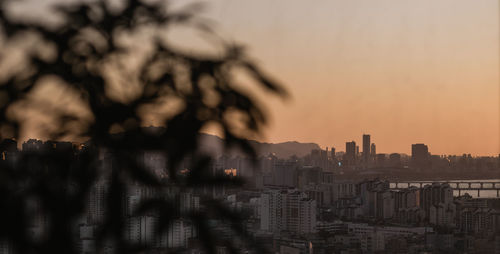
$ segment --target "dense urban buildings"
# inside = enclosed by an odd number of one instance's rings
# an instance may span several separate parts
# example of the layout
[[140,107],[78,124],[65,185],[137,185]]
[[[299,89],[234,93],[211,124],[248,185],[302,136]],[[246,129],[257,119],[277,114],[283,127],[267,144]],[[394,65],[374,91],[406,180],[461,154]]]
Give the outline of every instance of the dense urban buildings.
[[[498,253],[500,249],[500,180],[464,180],[458,182],[451,179],[436,181],[384,176],[365,178],[374,172],[408,172],[418,172],[425,176],[426,172],[434,172],[438,169],[443,172],[499,172],[498,157],[446,156],[431,155],[426,144],[413,144],[411,156],[398,153],[385,154],[377,153],[369,135],[363,136],[363,149],[361,155],[356,154],[356,141],[347,142],[345,153],[334,148],[315,149],[303,157],[280,158],[273,154],[258,157],[255,164],[247,157],[223,155],[211,163],[212,173],[219,173],[246,178],[246,184],[241,188],[226,186],[216,189],[199,188],[190,192],[176,189],[153,190],[138,184],[130,184],[124,197],[123,215],[127,219],[123,234],[126,240],[139,246],[152,246],[159,251],[187,249],[194,251],[201,251],[197,242],[200,230],[187,218],[169,221],[168,228],[162,235],[153,234],[159,218],[156,213],[136,214],[135,210],[144,198],[167,198],[176,201],[176,214],[205,210],[200,198],[204,195],[209,195],[219,200],[230,209],[246,215],[241,224],[258,243],[276,253],[462,253]],[[95,236],[107,210],[106,196],[109,191],[109,182],[97,181],[92,187],[86,202],[88,211],[81,219],[75,230],[80,246],[81,253],[93,253],[96,248]],[[15,140],[2,140],[1,161],[15,164],[20,152],[52,151],[67,151],[76,157],[81,149],[86,149],[86,144],[29,140],[19,145]],[[161,178],[166,177],[165,159],[159,153],[146,152],[137,154],[137,161],[148,167],[153,173]],[[231,227],[219,220],[213,219],[208,225],[224,239],[234,241]],[[34,236],[41,237],[46,229],[46,218],[34,215],[31,230]],[[110,171],[115,167],[112,154],[104,150],[99,153],[101,170]],[[12,253],[8,243],[0,242],[0,253]],[[217,247],[218,252],[227,253],[227,249],[221,245]],[[31,205],[35,211],[40,209],[34,201]],[[103,249],[112,252],[112,245]],[[182,168],[190,168],[187,161]]]

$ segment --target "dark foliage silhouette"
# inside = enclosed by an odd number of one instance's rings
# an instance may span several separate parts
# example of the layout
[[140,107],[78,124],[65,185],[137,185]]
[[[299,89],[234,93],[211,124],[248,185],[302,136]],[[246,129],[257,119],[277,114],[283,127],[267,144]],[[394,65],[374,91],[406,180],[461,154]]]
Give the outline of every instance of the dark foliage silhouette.
[[[266,120],[265,113],[249,94],[238,88],[234,76],[235,70],[243,70],[252,77],[257,85],[279,96],[285,96],[284,90],[260,71],[245,55],[241,47],[219,41],[224,51],[217,56],[208,56],[183,52],[167,44],[163,31],[174,25],[190,26],[210,34],[210,29],[194,15],[200,9],[197,4],[172,12],[163,1],[141,1],[127,0],[114,7],[106,1],[86,1],[58,6],[53,12],[64,20],[56,24],[47,24],[13,15],[9,11],[9,5],[16,1],[0,1],[0,62],[4,67],[14,65],[15,69],[3,70],[0,76],[0,147],[0,239],[9,244],[16,253],[74,253],[78,251],[75,235],[82,217],[96,225],[96,249],[100,252],[126,253],[159,250],[152,242],[130,242],[124,235],[127,229],[127,218],[138,215],[153,215],[157,220],[155,234],[159,237],[166,232],[173,221],[183,219],[195,225],[201,249],[209,253],[216,253],[216,246],[224,246],[232,252],[238,252],[234,242],[243,242],[248,249],[259,249],[245,230],[241,214],[233,211],[209,194],[215,189],[227,186],[241,186],[243,180],[214,172],[211,158],[198,150],[198,133],[210,123],[222,129],[226,147],[238,147],[252,157],[255,153],[246,139],[259,133]],[[15,145],[27,124],[24,118],[19,116],[27,106],[36,110],[37,114],[49,117],[51,123],[44,127],[38,126],[49,140],[62,140],[69,137],[89,140],[82,146],[76,147],[72,143],[28,141],[20,152]],[[69,111],[65,105],[39,100],[31,94],[48,79],[58,81],[60,89],[71,91],[83,108],[79,111]],[[105,213],[96,219],[87,217],[90,196],[100,191],[95,185],[103,186]],[[143,128],[145,115],[171,101],[175,106],[167,106],[172,112],[159,114],[162,128]],[[164,172],[156,172],[136,158],[146,152],[155,152],[164,157]],[[124,197],[131,185],[148,191],[134,211],[123,211],[128,202]],[[180,210],[178,202],[180,192],[200,195],[200,209]],[[234,241],[222,241],[210,225],[210,220],[221,221],[229,226],[234,235]],[[8,57],[17,43],[22,50],[21,62],[16,62]],[[133,90],[132,96],[119,96],[110,87]],[[33,224],[41,222],[42,226],[33,231]],[[125,43],[129,38],[138,43]],[[134,58],[136,52],[141,52],[140,57]]]

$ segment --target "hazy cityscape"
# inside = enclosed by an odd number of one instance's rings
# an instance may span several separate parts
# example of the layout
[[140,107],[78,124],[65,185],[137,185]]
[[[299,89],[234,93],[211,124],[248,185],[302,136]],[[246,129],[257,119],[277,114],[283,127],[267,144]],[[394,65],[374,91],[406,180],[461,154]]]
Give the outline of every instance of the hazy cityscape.
[[212,0],[0,0],[0,254],[62,253],[67,254],[155,254],[166,253],[193,254],[404,254],[450,253],[473,254],[500,253],[500,33],[499,0],[330,0],[326,1]]
[[[333,147],[323,149],[314,149],[304,156],[277,157],[275,153],[259,156],[255,163],[250,157],[221,155],[210,166],[213,175],[222,174],[245,179],[244,187],[221,186],[210,188],[201,186],[186,192],[166,187],[159,192],[139,184],[129,184],[124,200],[123,215],[127,222],[124,236],[126,240],[139,245],[152,245],[157,251],[186,248],[191,253],[201,252],[197,238],[198,228],[188,220],[181,219],[170,222],[168,231],[160,236],[154,235],[154,229],[159,220],[154,214],[135,216],[133,212],[142,199],[156,197],[174,199],[179,212],[206,209],[200,201],[200,196],[209,195],[246,216],[241,224],[259,244],[277,253],[409,253],[440,252],[495,253],[500,250],[500,202],[498,195],[500,188],[500,179],[480,178],[481,172],[499,172],[500,157],[472,157],[468,155],[432,155],[425,144],[412,144],[412,154],[378,154],[369,134],[363,134],[361,147],[354,141],[346,142],[345,152]],[[80,244],[80,253],[94,253],[96,248],[95,235],[106,213],[106,197],[110,183],[101,179],[93,185],[87,200],[88,209],[78,221],[74,236]],[[2,140],[2,160],[9,164],[17,164],[18,153],[62,151],[76,160],[83,150],[94,149],[90,143],[52,142],[31,139],[20,144],[13,140]],[[136,160],[159,178],[166,178],[166,159],[159,153],[146,152],[134,155]],[[418,178],[418,172],[424,174],[438,170],[456,177],[461,173],[472,171],[477,179],[473,180],[453,178],[436,181]],[[210,221],[210,226],[223,239],[238,242],[228,226],[215,219]],[[43,215],[34,215],[30,228],[34,238],[41,237],[47,229],[46,220]],[[113,154],[100,149],[99,166],[105,173],[114,170]],[[386,177],[369,178],[377,171],[384,172],[393,170],[413,172],[407,176],[402,172],[400,178]],[[190,160],[185,160],[180,168],[190,171]],[[223,244],[216,248],[218,253],[225,253],[229,251]],[[0,253],[9,253],[9,245],[4,243]],[[105,252],[112,252],[112,246],[108,246]],[[32,213],[37,214],[35,201]]]

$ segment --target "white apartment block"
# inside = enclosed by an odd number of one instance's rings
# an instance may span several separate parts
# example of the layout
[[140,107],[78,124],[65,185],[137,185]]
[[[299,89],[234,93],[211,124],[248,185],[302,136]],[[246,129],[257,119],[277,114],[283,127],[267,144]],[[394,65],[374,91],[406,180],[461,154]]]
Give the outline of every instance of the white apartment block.
[[281,231],[290,231],[302,234],[314,233],[316,230],[316,201],[308,198],[305,193],[294,190],[269,190],[262,193],[260,199],[260,230],[277,233]]

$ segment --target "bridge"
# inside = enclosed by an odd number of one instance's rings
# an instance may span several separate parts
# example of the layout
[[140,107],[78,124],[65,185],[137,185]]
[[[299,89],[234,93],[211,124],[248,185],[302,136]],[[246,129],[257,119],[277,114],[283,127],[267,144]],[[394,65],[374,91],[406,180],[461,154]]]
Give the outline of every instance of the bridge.
[[479,181],[401,181],[397,182],[391,182],[391,189],[405,189],[413,186],[417,187],[422,188],[426,185],[431,185],[434,183],[444,184],[443,183],[449,184],[452,189],[458,191],[459,196],[461,195],[461,191],[478,191],[478,197],[480,197],[480,191],[485,190],[491,190],[496,191],[496,196],[500,198],[500,181],[491,182]]

